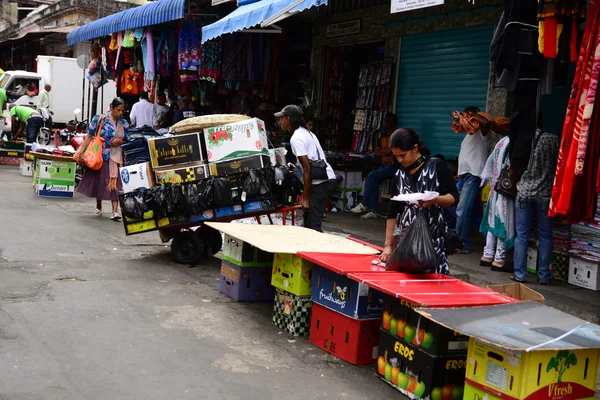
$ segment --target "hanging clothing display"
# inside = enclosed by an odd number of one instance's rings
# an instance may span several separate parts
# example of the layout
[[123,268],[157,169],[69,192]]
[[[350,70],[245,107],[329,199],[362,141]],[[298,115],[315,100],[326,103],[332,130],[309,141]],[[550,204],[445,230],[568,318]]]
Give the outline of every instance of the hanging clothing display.
[[147,28],[144,36],[141,42],[141,46],[143,55],[143,59],[145,75],[145,80],[153,80],[155,76],[155,61],[154,42],[152,32],[152,28]]
[[183,20],[180,26],[179,39],[179,61],[178,65],[180,70],[195,71],[199,71],[201,53],[202,49],[201,48],[200,36],[201,28],[197,25],[196,21],[187,21]]
[[125,31],[121,46],[127,48],[133,48],[135,44],[134,30],[128,30],[126,31]]
[[572,62],[576,61],[577,21],[584,16],[585,4],[585,0],[539,0],[538,10],[539,30],[539,39],[538,44],[539,50],[546,58],[555,58],[557,57],[561,35],[566,35],[570,42],[569,47],[574,48]]
[[593,218],[595,207],[596,196],[589,196],[591,189],[595,190],[598,165],[598,148],[600,144],[600,132],[591,130],[592,120],[598,120],[594,115],[598,113],[598,108],[594,106],[597,96],[597,89],[600,72],[600,13],[597,0],[591,0],[583,38],[581,46],[572,89],[564,124],[550,211],[550,216],[563,215],[573,222],[588,218]]

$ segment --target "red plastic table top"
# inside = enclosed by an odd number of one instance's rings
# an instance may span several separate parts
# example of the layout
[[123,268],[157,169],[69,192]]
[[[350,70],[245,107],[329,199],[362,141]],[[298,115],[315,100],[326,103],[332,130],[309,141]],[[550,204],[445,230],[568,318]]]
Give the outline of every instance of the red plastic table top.
[[[340,275],[347,275],[351,273],[364,272],[369,272],[378,274],[389,273],[385,268],[379,265],[380,261],[377,255],[336,254],[332,253],[310,252],[300,252],[296,254],[304,259],[314,263]],[[377,264],[373,264],[373,260],[377,262]]]
[[378,274],[380,275],[370,274],[352,273],[349,277],[365,284],[372,288],[406,301],[421,307],[444,308],[494,305],[511,303],[518,301],[509,297],[481,287],[453,278],[439,274],[419,275],[410,275],[398,273]]

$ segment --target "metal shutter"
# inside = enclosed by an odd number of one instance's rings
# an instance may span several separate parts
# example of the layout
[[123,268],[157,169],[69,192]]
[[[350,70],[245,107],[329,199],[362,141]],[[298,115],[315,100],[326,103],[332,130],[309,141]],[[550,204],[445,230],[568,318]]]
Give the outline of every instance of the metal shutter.
[[443,154],[448,159],[458,157],[460,147],[464,134],[455,134],[451,129],[451,112],[473,105],[485,110],[488,88],[489,68],[489,49],[494,29],[492,25],[402,37],[402,43],[399,73],[396,111],[400,127],[413,128],[434,154]]

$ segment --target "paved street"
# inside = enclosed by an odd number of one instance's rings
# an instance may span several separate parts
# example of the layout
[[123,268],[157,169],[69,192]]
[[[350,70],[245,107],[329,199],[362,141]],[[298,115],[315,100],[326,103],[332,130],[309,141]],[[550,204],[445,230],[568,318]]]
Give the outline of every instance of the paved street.
[[291,338],[271,324],[271,304],[234,303],[218,292],[219,260],[213,259],[193,269],[171,261],[169,248],[161,244],[157,232],[126,238],[121,224],[93,216],[94,203],[91,199],[59,200],[39,198],[33,195],[31,179],[20,176],[16,167],[0,166],[0,366],[0,400],[64,399],[302,399],[343,398],[354,399],[403,398],[400,394],[378,379],[372,367],[358,368],[337,360],[310,344],[306,338]]

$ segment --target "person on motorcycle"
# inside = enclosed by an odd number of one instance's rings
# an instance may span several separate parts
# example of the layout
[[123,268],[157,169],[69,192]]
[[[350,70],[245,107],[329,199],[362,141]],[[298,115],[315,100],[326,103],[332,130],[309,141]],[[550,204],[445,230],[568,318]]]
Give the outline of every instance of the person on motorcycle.
[[44,120],[40,113],[29,107],[23,106],[17,106],[13,104],[9,107],[11,118],[11,123],[13,138],[13,140],[19,138],[25,131],[26,135],[26,139],[27,143],[32,143],[36,140],[39,130],[44,124]]

